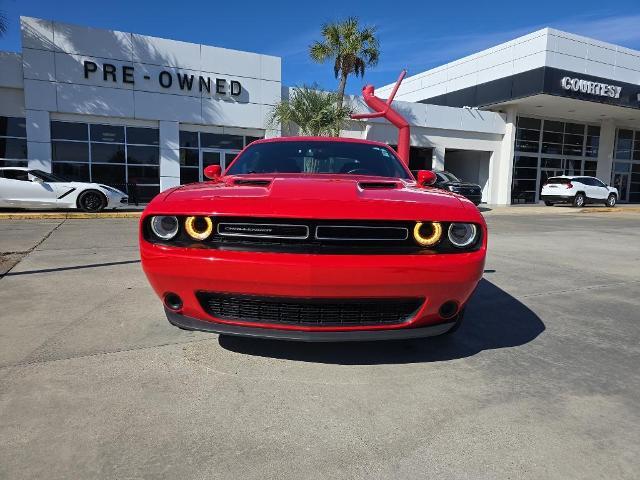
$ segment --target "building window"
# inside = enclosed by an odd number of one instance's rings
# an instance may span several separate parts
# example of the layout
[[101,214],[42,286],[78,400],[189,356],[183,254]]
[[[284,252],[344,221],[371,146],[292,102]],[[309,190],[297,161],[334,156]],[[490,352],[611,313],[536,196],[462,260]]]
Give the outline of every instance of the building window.
[[511,201],[515,203],[534,203],[538,201],[541,189],[549,177],[560,175],[596,175],[600,132],[601,127],[575,123],[524,117],[517,118]]
[[154,128],[52,121],[51,126],[53,172],[75,180],[101,183],[126,191],[132,202],[147,202],[159,192],[159,130]]
[[220,134],[205,132],[179,131],[180,159],[180,184],[199,182],[203,180],[202,170],[209,165],[215,164],[220,165],[223,169],[227,167],[239,151],[245,146],[261,137],[244,136],[240,135]]
[[611,178],[611,185],[617,188],[619,193],[619,200],[623,202],[640,202],[640,130],[618,129],[616,133],[616,137],[614,153],[614,160]]
[[10,117],[0,116],[0,166],[16,166],[27,167],[27,157],[28,159],[26,132],[26,122],[25,118],[19,117]]

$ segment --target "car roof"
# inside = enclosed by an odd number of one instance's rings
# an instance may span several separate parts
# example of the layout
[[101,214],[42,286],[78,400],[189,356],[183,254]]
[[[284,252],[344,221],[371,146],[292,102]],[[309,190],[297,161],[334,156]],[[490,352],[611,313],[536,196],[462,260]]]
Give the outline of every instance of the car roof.
[[340,137],[294,136],[289,136],[287,137],[274,137],[256,140],[251,144],[266,143],[288,142],[301,141],[307,141],[330,142],[353,143],[366,144],[391,148],[387,143],[380,142],[364,139]]

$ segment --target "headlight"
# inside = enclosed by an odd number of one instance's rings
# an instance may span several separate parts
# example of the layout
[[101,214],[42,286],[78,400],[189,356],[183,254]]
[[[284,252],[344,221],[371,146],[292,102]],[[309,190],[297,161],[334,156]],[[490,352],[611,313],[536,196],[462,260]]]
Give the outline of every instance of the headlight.
[[420,246],[427,247],[434,246],[440,241],[442,234],[442,225],[438,222],[417,222],[413,229],[414,239]]
[[213,224],[212,220],[208,217],[202,217],[188,216],[185,221],[185,229],[187,233],[192,239],[197,240],[204,240],[210,236],[213,230]]
[[462,223],[452,223],[448,229],[448,238],[455,247],[462,248],[469,246],[476,240],[477,234],[477,228],[474,224]]
[[175,216],[154,216],[151,220],[151,229],[156,236],[161,239],[165,240],[169,240],[175,237],[178,232],[179,225],[178,220]]

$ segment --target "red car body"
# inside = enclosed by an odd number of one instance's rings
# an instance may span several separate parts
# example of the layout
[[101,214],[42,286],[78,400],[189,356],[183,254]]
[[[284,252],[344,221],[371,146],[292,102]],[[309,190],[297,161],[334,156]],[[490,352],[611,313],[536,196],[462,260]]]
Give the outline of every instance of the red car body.
[[[140,223],[140,248],[143,269],[156,293],[163,300],[169,321],[180,328],[239,335],[313,341],[370,340],[435,336],[457,328],[467,302],[482,277],[487,244],[486,223],[476,207],[462,196],[417,184],[404,164],[405,178],[385,178],[363,174],[254,173],[223,176],[216,180],[181,186],[162,192],[145,208]],[[412,224],[422,222],[469,223],[477,227],[477,241],[472,249],[455,250],[445,246],[423,249],[401,236],[404,228],[410,237]],[[177,217],[183,241],[162,241],[155,237],[149,226],[155,216]],[[186,239],[184,220],[187,216],[208,217],[214,227],[210,238],[201,242]],[[291,137],[256,141],[239,154],[234,163],[253,145],[274,142],[306,141],[369,145],[395,154],[384,144],[354,139]],[[284,239],[236,238],[232,235],[257,235],[263,230],[291,236]],[[331,235],[333,242],[321,240],[320,231]],[[372,247],[362,235],[376,236]],[[376,235],[395,236],[387,243]],[[355,232],[356,240],[342,238]],[[308,239],[300,240],[306,229]]]

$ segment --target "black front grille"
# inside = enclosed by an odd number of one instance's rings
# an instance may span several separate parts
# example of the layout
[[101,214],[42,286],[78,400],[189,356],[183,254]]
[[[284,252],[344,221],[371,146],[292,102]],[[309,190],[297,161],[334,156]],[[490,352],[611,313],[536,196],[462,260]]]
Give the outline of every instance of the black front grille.
[[423,298],[361,298],[357,299],[277,297],[269,297],[223,293],[197,292],[196,295],[203,309],[210,315],[219,319],[246,322],[330,327],[362,325],[383,325],[403,323],[410,320],[423,303]]

